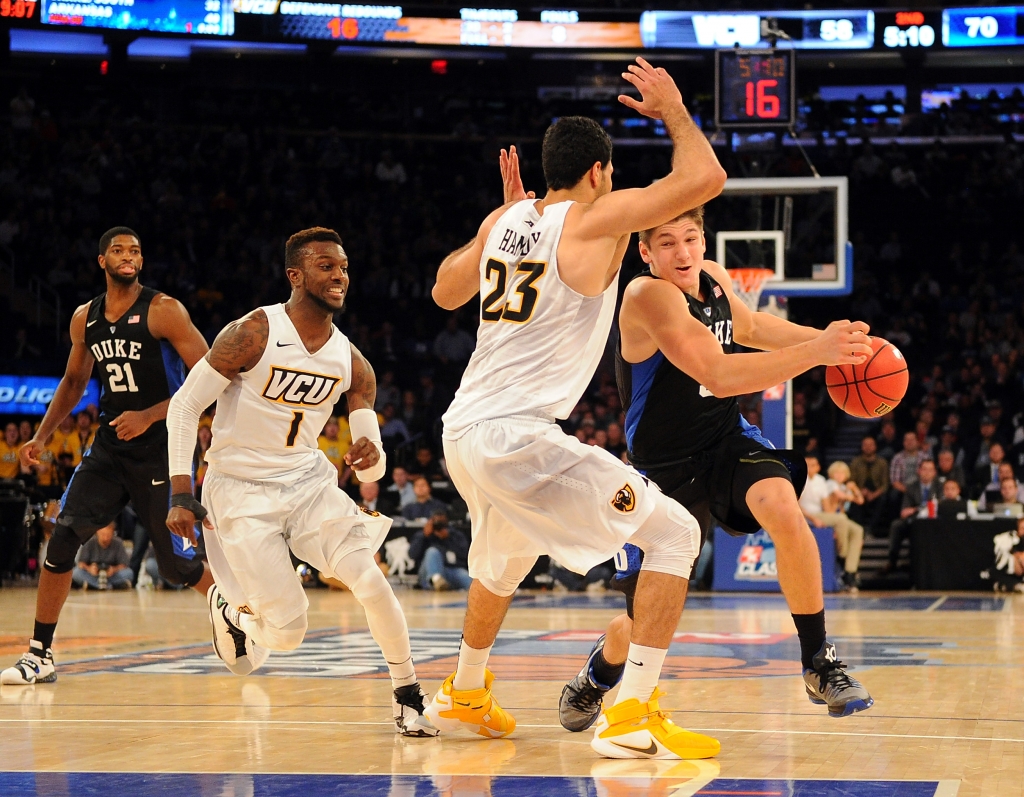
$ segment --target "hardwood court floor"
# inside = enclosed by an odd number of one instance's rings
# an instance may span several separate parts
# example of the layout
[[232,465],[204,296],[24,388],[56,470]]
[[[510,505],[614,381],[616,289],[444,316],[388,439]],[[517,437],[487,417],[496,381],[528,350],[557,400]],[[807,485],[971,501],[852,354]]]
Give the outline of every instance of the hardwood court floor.
[[[496,696],[520,723],[511,739],[494,741],[466,735],[419,741],[394,736],[390,712],[390,684],[357,604],[348,593],[310,591],[310,631],[302,647],[291,654],[274,654],[257,676],[234,678],[212,655],[205,602],[193,592],[71,593],[55,642],[59,679],[55,684],[0,689],[0,795],[160,794],[221,795],[364,794],[417,795],[668,794],[1024,795],[1024,596],[876,594],[826,599],[830,636],[877,701],[869,712],[834,720],[803,696],[793,624],[779,596],[693,595],[666,663],[663,702],[680,725],[719,737],[723,752],[710,763],[618,762],[598,759],[589,747],[590,734],[568,734],[558,724],[556,707],[561,687],[580,667],[596,636],[622,604],[619,596],[518,596],[492,655]],[[463,596],[401,590],[421,679],[430,693],[454,669],[463,609]],[[35,591],[0,590],[0,667],[14,663],[31,628]],[[147,773],[211,773],[153,777]]]

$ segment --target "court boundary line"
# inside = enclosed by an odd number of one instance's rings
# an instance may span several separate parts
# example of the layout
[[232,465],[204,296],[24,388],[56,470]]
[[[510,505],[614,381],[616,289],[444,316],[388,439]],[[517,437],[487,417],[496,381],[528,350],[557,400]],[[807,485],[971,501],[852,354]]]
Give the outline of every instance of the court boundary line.
[[[133,771],[107,770],[50,770],[0,769],[0,774],[67,774],[104,775],[203,775],[252,776],[345,777],[389,777],[393,776],[425,778],[433,777],[428,773],[335,773],[261,772],[190,770],[168,770],[142,773]],[[886,782],[897,783],[937,783],[937,789],[933,797],[956,797],[956,791],[940,792],[943,787],[959,789],[961,781],[946,779],[880,778],[866,779],[806,777],[723,777],[719,772],[713,779],[719,778],[727,780],[760,782],[771,781],[850,783]],[[460,777],[579,779],[594,780],[598,779],[627,780],[635,777],[627,774],[621,776],[561,775],[527,773],[517,774],[497,774],[492,772],[468,773],[459,773]],[[645,774],[649,778],[678,779],[679,775]],[[694,760],[689,762],[699,766],[708,761]],[[617,760],[598,757],[597,761],[612,761]]]
[[[46,718],[37,719],[25,718],[0,718],[0,724],[34,723],[45,724],[180,724],[233,725],[316,726],[393,725],[387,721],[291,720],[235,719],[130,719],[104,718],[70,719]],[[993,737],[851,732],[784,729],[749,729],[692,727],[693,731],[719,733],[747,733],[890,738],[925,739],[956,741],[980,741],[1024,744],[1024,738]],[[518,724],[517,727],[537,729],[558,728],[563,726],[552,724]]]

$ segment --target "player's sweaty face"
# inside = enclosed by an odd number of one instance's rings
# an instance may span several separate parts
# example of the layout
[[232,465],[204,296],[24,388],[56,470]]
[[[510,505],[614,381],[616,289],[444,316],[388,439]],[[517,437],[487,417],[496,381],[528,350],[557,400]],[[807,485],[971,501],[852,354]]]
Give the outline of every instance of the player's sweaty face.
[[317,301],[334,311],[341,310],[349,286],[348,259],[342,247],[337,244],[329,242],[315,242],[308,246],[303,271],[306,291]]
[[659,278],[670,281],[686,293],[697,289],[705,251],[705,239],[702,231],[696,223],[689,219],[684,219],[679,222],[663,225],[655,229],[646,248],[647,256],[643,259],[650,264],[652,273]]
[[142,267],[143,261],[140,242],[133,236],[129,235],[118,235],[113,238],[104,255],[100,256],[100,263],[108,275],[115,280],[122,283],[131,283],[136,280]]

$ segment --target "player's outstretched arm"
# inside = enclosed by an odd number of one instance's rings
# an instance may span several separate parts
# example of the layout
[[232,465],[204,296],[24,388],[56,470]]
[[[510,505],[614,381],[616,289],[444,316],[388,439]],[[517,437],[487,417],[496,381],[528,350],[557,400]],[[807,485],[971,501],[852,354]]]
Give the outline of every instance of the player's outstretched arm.
[[85,329],[89,308],[88,303],[77,308],[71,320],[70,331],[72,346],[65,372],[56,389],[42,421],[33,438],[22,446],[19,453],[22,468],[39,465],[38,456],[42,451],[48,438],[81,400],[88,385],[95,361],[85,343]]
[[575,234],[584,239],[613,238],[654,227],[706,202],[718,195],[725,184],[726,174],[707,139],[691,118],[682,101],[681,95],[673,80],[664,68],[655,68],[639,56],[636,63],[629,66],[623,77],[640,91],[642,99],[638,101],[626,95],[619,95],[620,102],[648,117],[663,120],[673,143],[672,171],[664,178],[645,188],[614,191],[603,196],[587,207]]
[[860,322],[836,321],[813,340],[776,351],[726,355],[712,331],[691,315],[683,293],[665,280],[645,279],[632,282],[626,290],[620,315],[620,326],[623,335],[636,339],[645,335],[675,366],[696,380],[714,396],[721,398],[764,390],[794,377],[818,365],[862,364],[872,352],[867,340],[868,326]]
[[378,481],[386,472],[386,461],[377,416],[373,408],[376,400],[376,383],[374,371],[369,363],[356,348],[352,345],[352,383],[346,394],[349,411],[349,422],[353,443],[343,459],[355,471],[358,479],[365,482]]
[[205,519],[205,511],[193,497],[192,464],[199,419],[203,411],[217,400],[235,376],[255,366],[264,353],[269,335],[269,322],[264,310],[257,310],[230,324],[218,336],[210,352],[195,363],[183,385],[171,399],[167,414],[169,470],[171,478],[171,507],[166,521],[170,532],[195,542],[194,526],[197,519]]
[[[149,331],[156,339],[168,341],[180,356],[187,369],[191,369],[209,350],[205,340],[191,321],[187,310],[181,302],[165,294],[158,294],[151,303],[148,320]],[[120,440],[130,440],[142,434],[154,423],[166,417],[170,400],[165,400],[142,411],[128,411],[121,414],[110,422]]]
[[479,292],[480,276],[480,263],[486,241],[495,223],[507,209],[510,202],[490,213],[481,225],[475,238],[468,243],[445,258],[438,271],[436,282],[432,289],[432,297],[437,305],[447,310],[455,310],[468,302]]
[[732,286],[732,280],[727,270],[715,261],[705,260],[701,268],[708,273],[721,285],[728,298],[733,318],[733,340],[741,345],[764,351],[773,351],[813,340],[821,334],[821,330],[796,324],[767,313],[753,312],[735,293]]

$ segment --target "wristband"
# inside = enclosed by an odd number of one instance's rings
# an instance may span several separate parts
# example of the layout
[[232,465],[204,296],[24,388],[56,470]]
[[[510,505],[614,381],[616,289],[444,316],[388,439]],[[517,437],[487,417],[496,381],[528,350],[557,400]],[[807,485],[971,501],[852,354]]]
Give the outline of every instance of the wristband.
[[201,521],[207,516],[208,512],[192,493],[179,493],[171,496],[170,506],[183,508],[193,513],[196,521]]

